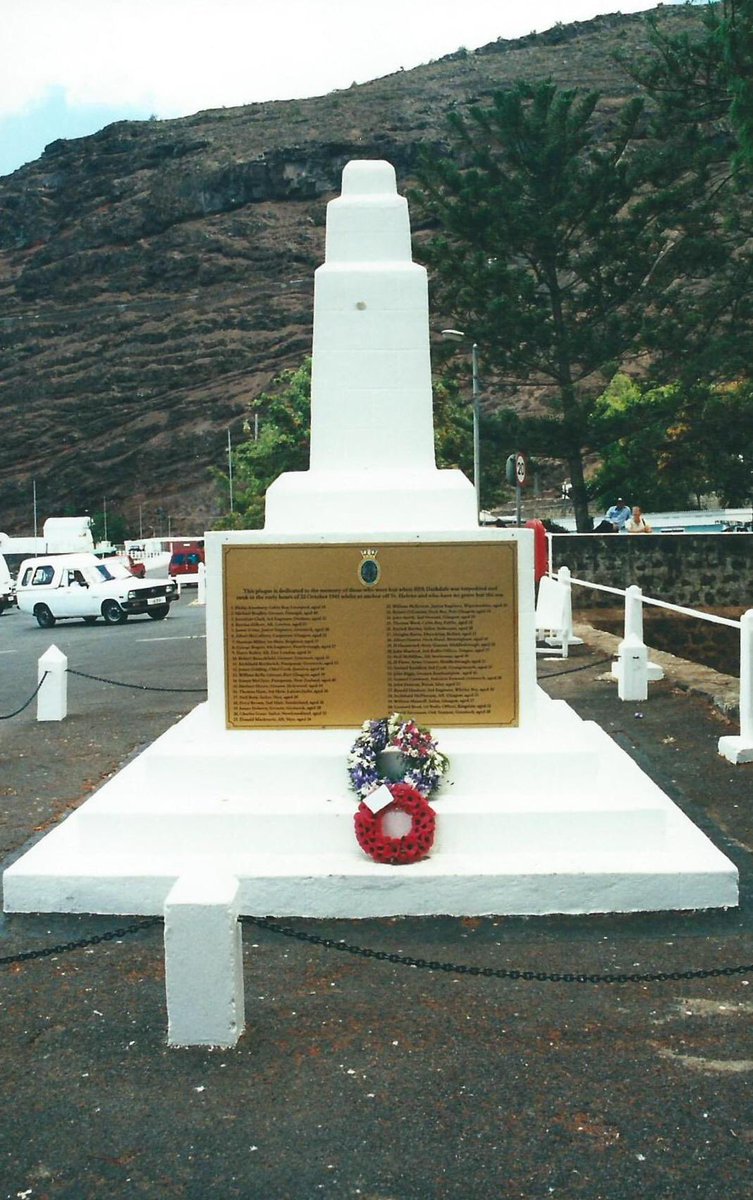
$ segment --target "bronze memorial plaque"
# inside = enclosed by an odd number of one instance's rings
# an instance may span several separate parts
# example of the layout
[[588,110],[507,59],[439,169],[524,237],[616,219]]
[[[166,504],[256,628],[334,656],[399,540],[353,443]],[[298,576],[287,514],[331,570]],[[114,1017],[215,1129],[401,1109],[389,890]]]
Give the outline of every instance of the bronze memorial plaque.
[[510,541],[371,544],[232,545],[223,547],[226,703],[229,729],[353,727],[396,711],[429,725],[513,726],[518,723],[518,636],[516,544]]

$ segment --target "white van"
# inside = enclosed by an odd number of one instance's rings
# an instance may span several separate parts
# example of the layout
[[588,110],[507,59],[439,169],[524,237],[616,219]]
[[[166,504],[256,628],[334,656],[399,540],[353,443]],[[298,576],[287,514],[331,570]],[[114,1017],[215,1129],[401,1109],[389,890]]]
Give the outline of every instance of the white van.
[[16,601],[14,584],[4,556],[0,553],[0,614],[7,608],[13,605]]
[[135,578],[121,562],[102,561],[93,554],[81,553],[47,556],[25,560],[20,566],[16,588],[17,603],[20,610],[34,615],[40,627],[50,628],[60,619],[79,618],[91,625],[101,616],[107,624],[122,624],[131,615],[145,614],[156,621],[167,617],[171,604],[179,598],[179,588],[175,582]]

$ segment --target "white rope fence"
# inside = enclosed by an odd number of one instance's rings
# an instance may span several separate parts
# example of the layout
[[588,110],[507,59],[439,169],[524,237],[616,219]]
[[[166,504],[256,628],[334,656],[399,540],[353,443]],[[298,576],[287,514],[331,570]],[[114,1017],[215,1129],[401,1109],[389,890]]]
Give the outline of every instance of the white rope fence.
[[737,620],[679,605],[644,595],[636,584],[622,589],[571,576],[568,568],[562,566],[556,574],[550,571],[550,575],[568,588],[575,585],[601,592],[623,597],[625,602],[624,636],[618,648],[618,657],[612,668],[618,684],[618,694],[621,700],[640,701],[648,699],[648,683],[664,677],[662,669],[649,661],[643,635],[643,605],[649,605],[700,620],[737,629],[740,636],[739,706],[740,734],[721,737],[718,743],[718,752],[735,765],[753,762],[753,609],[749,609]]

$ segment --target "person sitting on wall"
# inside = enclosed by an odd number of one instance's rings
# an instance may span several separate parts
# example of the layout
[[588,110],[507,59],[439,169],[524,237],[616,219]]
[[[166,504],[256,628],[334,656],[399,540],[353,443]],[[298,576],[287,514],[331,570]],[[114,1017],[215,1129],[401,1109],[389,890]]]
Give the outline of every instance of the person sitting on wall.
[[652,529],[643,516],[640,507],[635,506],[630,517],[627,521],[625,526],[627,533],[651,533]]
[[617,532],[624,532],[627,521],[631,518],[631,509],[626,503],[623,498],[618,498],[615,504],[610,507],[606,513],[606,518],[614,527]]

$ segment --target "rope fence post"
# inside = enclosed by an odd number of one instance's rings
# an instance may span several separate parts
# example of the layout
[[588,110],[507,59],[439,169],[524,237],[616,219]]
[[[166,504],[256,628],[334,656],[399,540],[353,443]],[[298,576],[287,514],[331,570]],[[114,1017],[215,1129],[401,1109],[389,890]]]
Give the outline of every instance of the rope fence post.
[[54,644],[38,659],[38,681],[40,685],[37,700],[37,721],[61,721],[67,716],[67,672],[68,658]]
[[648,660],[648,651],[644,641],[643,622],[643,606],[644,600],[641,588],[636,585],[630,585],[625,591],[624,639],[619,644],[617,661],[612,665],[612,674],[618,681],[618,695],[621,700],[642,701],[648,699],[648,682],[661,680],[664,676],[663,668]]
[[740,735],[720,737],[718,744],[718,753],[735,765],[753,762],[753,609],[748,609],[742,616],[740,622],[740,685],[739,703]]
[[612,670],[617,679],[619,699],[623,701],[643,701],[648,697],[647,649],[643,640],[643,619],[642,590],[636,585],[630,585],[625,592],[624,638],[619,644],[617,661]]
[[[557,580],[564,590],[565,598],[563,604],[564,616],[563,631],[567,647],[573,644],[576,640],[573,635],[572,606],[572,590],[570,569],[566,566],[561,566],[557,573]],[[567,650],[565,650],[563,656],[567,656]]]
[[198,606],[206,606],[206,567],[204,563],[199,563],[198,568],[197,599]]

